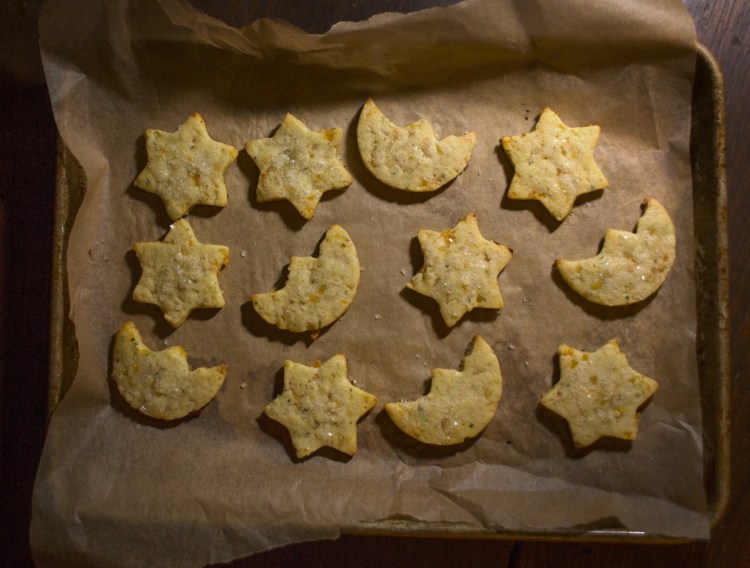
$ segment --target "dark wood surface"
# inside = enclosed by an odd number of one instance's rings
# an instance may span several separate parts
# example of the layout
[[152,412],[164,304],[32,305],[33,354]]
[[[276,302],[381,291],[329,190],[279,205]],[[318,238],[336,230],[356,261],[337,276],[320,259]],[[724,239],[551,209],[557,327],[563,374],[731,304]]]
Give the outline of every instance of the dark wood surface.
[[[746,101],[750,93],[750,3],[740,0],[686,0],[700,39],[717,57],[724,75],[726,98],[729,251],[730,263],[731,411],[731,497],[729,507],[707,543],[656,545],[527,542],[346,536],[336,541],[300,544],[264,553],[235,564],[239,566],[283,566],[302,564],[309,566],[510,566],[514,567],[559,566],[725,566],[729,568],[750,566],[750,436],[750,322],[750,231],[744,217],[750,214],[750,106]],[[46,399],[48,379],[52,230],[55,178],[56,132],[38,53],[35,22],[40,0],[21,0],[0,5],[0,252],[0,491],[2,498],[0,533],[0,566],[31,566],[28,538],[31,491],[46,429]],[[321,2],[216,0],[195,2],[212,14],[238,26],[262,17],[284,18],[310,32],[321,32],[340,19],[359,20],[381,11],[406,11],[428,6],[450,4],[453,0],[404,0]]]

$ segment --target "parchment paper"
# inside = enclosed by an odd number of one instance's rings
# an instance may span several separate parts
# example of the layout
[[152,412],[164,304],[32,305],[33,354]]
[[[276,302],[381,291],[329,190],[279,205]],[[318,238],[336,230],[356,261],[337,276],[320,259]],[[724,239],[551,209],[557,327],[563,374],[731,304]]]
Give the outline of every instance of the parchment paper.
[[[473,0],[448,8],[339,24],[324,35],[309,35],[282,22],[259,21],[244,30],[233,29],[175,0],[95,3],[55,0],[46,5],[41,18],[42,54],[57,122],[65,142],[85,169],[89,185],[70,237],[67,262],[71,306],[81,357],[75,381],[53,415],[35,489],[31,537],[40,564],[85,563],[118,566],[185,566],[225,560],[294,541],[336,537],[342,527],[388,519],[454,523],[472,529],[539,531],[614,526],[648,534],[704,538],[709,534],[702,478],[701,425],[697,368],[691,184],[688,145],[695,41],[693,25],[681,2]],[[196,208],[188,217],[200,241],[230,246],[230,264],[220,277],[227,307],[194,315],[174,332],[156,308],[130,300],[140,272],[131,244],[162,239],[170,225],[159,199],[131,185],[146,161],[143,134],[146,127],[173,131],[194,111],[202,113],[212,137],[241,149],[248,140],[269,135],[289,111],[314,129],[345,128],[344,160],[356,180],[346,191],[326,195],[313,219],[304,223],[288,203],[258,204],[253,196],[258,172],[244,150],[226,175],[230,203],[224,209]],[[558,378],[556,350],[561,342],[590,351],[617,337],[633,368],[661,383],[642,415],[638,439],[631,443],[605,442],[588,451],[573,451],[565,421],[540,409],[537,400]],[[632,231],[647,195],[664,203],[677,227],[677,260],[663,287],[653,299],[629,308],[599,309],[575,297],[553,272],[553,259],[593,257],[608,226]],[[284,429],[261,417],[263,408],[280,390],[284,358],[308,364],[340,352],[348,357],[350,378],[380,401],[358,427],[359,451],[351,460],[326,451],[302,461],[294,459]],[[599,124],[603,131],[595,155],[611,187],[579,201],[570,217],[559,225],[535,202],[513,202],[504,197],[513,170],[498,143],[500,136],[529,131],[542,108],[551,106],[569,126]],[[488,340],[500,358],[505,390],[495,418],[477,439],[454,448],[425,447],[398,432],[382,410],[383,402],[415,398],[425,392],[431,367],[456,368],[468,343],[476,333]],[[134,320],[152,349],[182,344],[196,365],[228,361],[230,374],[217,397],[198,417],[160,426],[128,409],[109,382],[111,338],[126,319]],[[447,229],[474,210],[484,236],[513,248],[514,257],[499,279],[506,306],[500,311],[477,310],[450,331],[441,322],[435,302],[403,289],[423,260],[415,237],[419,229]],[[279,287],[291,255],[310,256],[332,223],[344,225],[357,246],[363,271],[359,290],[349,312],[314,341],[264,325],[247,300],[249,294]],[[478,144],[468,168],[456,181],[432,195],[411,196],[383,187],[367,173],[357,153],[355,133],[358,110],[369,95],[395,123],[404,125],[424,116],[442,136],[476,130]]]

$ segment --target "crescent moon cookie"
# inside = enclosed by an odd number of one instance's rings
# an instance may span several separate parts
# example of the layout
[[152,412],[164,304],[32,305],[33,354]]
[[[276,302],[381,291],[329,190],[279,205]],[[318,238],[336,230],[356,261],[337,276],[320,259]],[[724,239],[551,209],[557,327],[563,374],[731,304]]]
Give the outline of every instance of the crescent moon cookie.
[[181,218],[195,205],[200,204],[223,207],[227,204],[227,193],[223,176],[238,154],[237,148],[212,140],[208,134],[204,120],[198,113],[193,113],[173,134],[159,130],[147,129],[145,135],[148,160],[147,165],[134,181],[135,186],[160,196],[164,203],[169,216],[173,221]]
[[502,137],[501,141],[503,148],[515,167],[515,171],[507,194],[509,198],[523,200],[539,200],[557,221],[565,219],[572,209],[577,196],[608,187],[608,182],[594,160],[594,148],[600,135],[600,127],[595,125],[585,127],[571,128],[565,125],[556,113],[545,107],[531,133]]
[[191,227],[187,220],[181,218],[171,226],[170,230],[162,242],[140,242],[135,244],[133,248],[142,267],[142,275],[133,292],[133,299],[140,302],[155,304],[161,308],[167,321],[174,327],[178,327],[185,321],[192,310],[202,308],[220,308],[224,306],[224,300],[218,281],[218,276],[223,267],[228,264],[228,248],[222,245],[204,244],[197,240]]
[[281,329],[294,332],[317,331],[331,324],[344,314],[352,302],[358,287],[360,275],[360,267],[355,246],[348,234],[341,226],[333,225],[326,233],[325,237],[321,243],[319,257],[292,257],[289,267],[287,282],[283,288],[274,292],[253,294],[251,298],[255,311],[267,322]]
[[575,447],[587,447],[600,438],[606,436],[632,440],[636,437],[639,418],[638,408],[646,402],[658,388],[658,382],[633,370],[629,365],[625,354],[620,351],[618,341],[614,339],[592,353],[574,349],[564,344],[558,347],[560,361],[561,377],[558,383],[541,398],[541,405],[563,417],[568,423]]
[[433,368],[430,393],[410,402],[386,403],[384,407],[389,416],[398,427],[410,436],[424,443],[438,445],[453,445],[480,434],[493,418],[502,394],[502,378],[498,360],[491,347],[480,336],[475,336],[458,370]]
[[511,259],[512,253],[510,248],[485,239],[480,233],[474,213],[469,213],[454,228],[439,232],[421,229],[417,234],[424,258],[424,265],[406,286],[411,289],[436,300],[444,321],[448,327],[452,327],[468,312],[477,307],[499,309],[504,306],[498,282],[499,275]]
[[555,266],[568,285],[585,299],[594,303],[609,306],[627,305],[644,300],[655,293],[664,282],[674,262],[676,246],[675,230],[668,213],[658,201],[647,197],[645,211],[637,223],[635,233],[607,228],[601,252],[597,256],[577,261],[558,259]]
[[357,450],[357,421],[377,403],[377,397],[352,385],[347,378],[347,362],[345,356],[340,354],[332,357],[321,365],[319,361],[311,367],[288,360],[284,364],[284,383],[283,392],[264,408],[264,414],[287,427],[298,458],[304,458],[326,445],[349,455],[354,455]]
[[272,138],[263,138],[250,141],[244,146],[247,152],[255,162],[260,171],[256,194],[259,202],[288,200],[305,219],[312,219],[324,191],[347,188],[353,181],[351,176],[341,161],[339,153],[343,135],[342,128],[313,131],[291,114],[286,114],[285,118]]
[[208,404],[216,396],[224,381],[227,370],[226,364],[210,367],[200,367],[191,371],[186,358],[186,352],[182,347],[174,346],[155,353],[146,346],[135,324],[129,321],[122,325],[115,338],[113,350],[113,366],[112,377],[120,393],[130,406],[149,417],[161,420],[176,420],[198,411]]
[[409,192],[427,192],[435,190],[457,177],[466,167],[476,144],[476,136],[473,131],[460,136],[448,136],[439,142],[428,120],[421,119],[405,127],[399,127],[385,117],[372,100],[368,99],[360,114],[357,129],[357,138],[360,154],[367,169],[379,180],[391,187]]

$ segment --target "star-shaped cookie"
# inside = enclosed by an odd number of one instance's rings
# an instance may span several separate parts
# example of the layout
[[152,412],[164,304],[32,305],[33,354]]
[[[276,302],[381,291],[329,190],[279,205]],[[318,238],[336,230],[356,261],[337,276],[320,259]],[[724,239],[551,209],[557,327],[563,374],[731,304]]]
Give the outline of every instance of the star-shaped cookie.
[[133,293],[133,300],[154,304],[161,308],[167,321],[174,327],[180,326],[194,308],[220,308],[224,306],[224,300],[218,282],[218,275],[222,268],[228,264],[228,250],[226,246],[200,243],[196,238],[190,225],[186,220],[182,219],[173,224],[163,242],[146,242],[136,243],[133,247],[142,267],[142,275]]
[[169,216],[173,221],[183,217],[194,205],[201,204],[222,207],[227,204],[227,193],[224,181],[224,173],[238,155],[237,148],[212,140],[208,134],[203,118],[198,113],[194,113],[173,133],[147,128],[145,135],[148,160],[147,165],[134,181],[135,186],[160,196],[164,203]]
[[298,458],[304,458],[325,445],[352,456],[357,450],[357,421],[376,404],[377,398],[351,384],[347,378],[347,364],[345,356],[338,354],[322,364],[318,362],[311,367],[288,360],[284,364],[284,391],[264,408],[264,413],[287,428]]
[[419,293],[432,298],[438,302],[443,319],[448,327],[453,327],[463,315],[476,307],[498,309],[504,307],[498,283],[498,276],[511,259],[512,251],[507,247],[485,239],[480,233],[474,213],[469,213],[454,228],[439,232],[421,229],[417,234],[424,258],[423,266],[406,286]]
[[542,405],[566,419],[569,425],[575,447],[585,447],[606,436],[632,440],[636,437],[639,417],[638,408],[646,402],[657,389],[659,383],[637,372],[629,366],[625,354],[620,351],[618,341],[614,339],[592,353],[576,350],[562,343],[558,349],[560,361],[561,377],[558,383],[540,399]]
[[312,131],[306,125],[291,114],[287,114],[273,137],[253,140],[246,144],[245,148],[260,170],[256,193],[259,203],[280,200],[288,200],[306,220],[312,218],[323,193],[329,190],[347,188],[352,182],[352,178],[340,159],[339,149],[343,136],[342,128],[333,128],[328,130]]
[[594,148],[601,132],[598,125],[574,128],[567,127],[555,112],[545,107],[532,132],[513,136],[506,136],[501,139],[502,146],[515,167],[515,171],[508,192],[508,198],[523,200],[538,199],[559,222],[565,219],[572,209],[577,196],[608,187],[608,182],[594,160]]

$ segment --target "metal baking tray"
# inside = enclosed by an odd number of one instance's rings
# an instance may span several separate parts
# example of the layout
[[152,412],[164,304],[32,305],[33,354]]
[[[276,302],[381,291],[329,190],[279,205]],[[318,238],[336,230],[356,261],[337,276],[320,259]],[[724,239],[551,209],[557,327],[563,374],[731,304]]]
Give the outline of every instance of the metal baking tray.
[[[724,101],[721,71],[715,59],[705,46],[698,45],[692,103],[691,154],[694,202],[696,296],[698,318],[697,345],[703,420],[704,460],[704,477],[712,529],[720,522],[726,508],[729,492],[729,413],[728,260],[727,251]],[[51,349],[48,409],[50,415],[72,382],[77,371],[78,353],[74,325],[68,317],[69,305],[66,271],[66,255],[69,232],[86,190],[85,172],[60,139],[58,153],[52,290]],[[587,525],[562,531],[492,531],[451,524],[390,520],[342,527],[342,533],[349,534],[482,538],[639,542],[679,542],[687,539],[661,537],[642,532]]]

